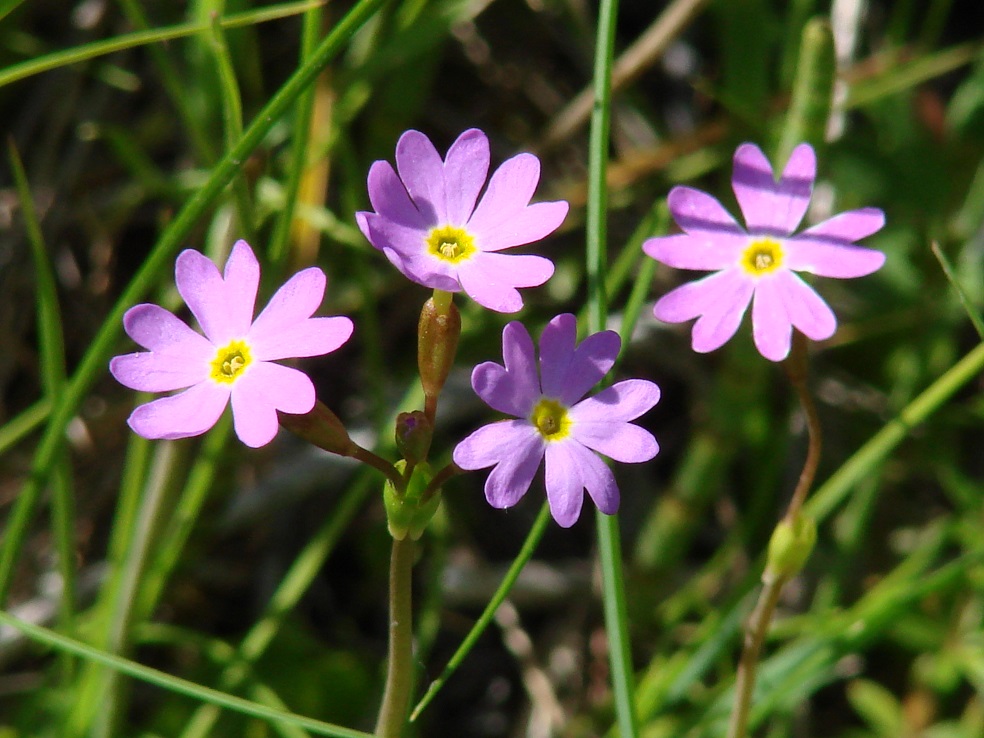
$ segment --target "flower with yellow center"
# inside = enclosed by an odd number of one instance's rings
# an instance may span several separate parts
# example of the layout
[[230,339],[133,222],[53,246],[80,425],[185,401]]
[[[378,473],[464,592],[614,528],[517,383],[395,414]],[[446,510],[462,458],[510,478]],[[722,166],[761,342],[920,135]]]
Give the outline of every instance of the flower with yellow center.
[[567,408],[555,399],[543,397],[536,403],[529,419],[537,429],[542,437],[548,442],[557,441],[565,438],[570,434],[571,424]]
[[778,240],[767,238],[760,238],[752,241],[742,254],[740,264],[747,273],[753,276],[762,276],[776,271],[783,266],[783,248]]
[[218,349],[211,365],[210,377],[216,382],[232,384],[242,375],[252,362],[251,352],[248,344],[241,339],[237,339]]
[[474,239],[466,230],[449,225],[433,228],[426,239],[429,253],[444,261],[454,264],[458,264],[472,257],[476,250],[474,243]]

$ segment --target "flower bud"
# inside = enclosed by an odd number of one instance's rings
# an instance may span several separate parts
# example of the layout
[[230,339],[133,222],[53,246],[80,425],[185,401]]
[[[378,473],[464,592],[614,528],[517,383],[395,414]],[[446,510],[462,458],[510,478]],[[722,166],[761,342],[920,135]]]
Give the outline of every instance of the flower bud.
[[402,412],[397,416],[395,438],[397,448],[402,456],[410,463],[418,463],[426,459],[431,443],[433,430],[430,422],[423,411]]
[[[424,501],[423,495],[433,476],[431,468],[425,461],[414,466],[404,494],[399,494],[391,480],[386,480],[384,487],[384,504],[386,511],[389,531],[395,540],[403,540],[409,535],[412,540],[417,540],[421,537],[429,522],[439,507],[441,496],[439,492],[431,495]],[[396,462],[395,466],[402,474],[406,468],[406,461],[402,460]]]
[[766,567],[762,579],[767,583],[780,578],[790,579],[799,573],[813,549],[816,539],[816,525],[814,519],[800,515],[791,521],[784,518],[776,527],[769,542]]
[[438,305],[433,297],[426,301],[421,312],[418,328],[418,364],[421,382],[426,397],[435,398],[439,395],[454,361],[461,327],[460,314],[453,302],[441,300],[444,304]]
[[301,415],[290,414],[278,411],[278,418],[281,426],[321,449],[342,456],[352,456],[358,447],[351,439],[343,424],[332,411],[318,400],[314,408],[308,413]]

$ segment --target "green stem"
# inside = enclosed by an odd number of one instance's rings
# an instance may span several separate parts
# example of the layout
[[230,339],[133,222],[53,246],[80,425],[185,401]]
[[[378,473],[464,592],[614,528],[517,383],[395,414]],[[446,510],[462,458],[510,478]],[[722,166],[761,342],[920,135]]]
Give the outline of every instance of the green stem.
[[412,569],[414,557],[414,542],[409,536],[401,540],[393,540],[390,565],[389,648],[386,683],[375,731],[377,738],[401,738],[406,725],[413,679],[412,634]]
[[[615,29],[618,5],[617,0],[602,0],[599,11],[594,69],[594,97],[589,146],[588,196],[586,218],[586,268],[588,283],[588,327],[591,334],[603,329],[607,319],[607,297],[605,291],[605,277],[607,265],[607,172],[611,103],[611,78]],[[634,675],[630,652],[623,578],[622,554],[618,518],[597,512],[598,547],[602,573],[604,613],[610,649],[610,660],[617,720],[622,738],[634,738],[639,734],[634,706]]]

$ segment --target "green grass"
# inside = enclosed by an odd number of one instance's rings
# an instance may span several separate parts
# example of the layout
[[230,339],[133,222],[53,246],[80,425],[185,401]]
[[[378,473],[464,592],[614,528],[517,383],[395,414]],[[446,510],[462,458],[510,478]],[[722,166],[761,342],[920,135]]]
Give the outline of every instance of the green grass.
[[[729,162],[737,144],[751,140],[780,160],[802,139],[819,150],[818,214],[874,205],[886,211],[887,226],[865,243],[888,254],[886,267],[866,279],[814,282],[840,320],[835,338],[811,348],[810,381],[825,436],[819,474],[805,509],[818,523],[818,543],[803,572],[785,587],[766,639],[749,715],[751,736],[978,738],[984,731],[984,497],[981,314],[984,307],[984,55],[970,10],[945,0],[871,3],[850,59],[832,56],[828,2],[675,2],[664,11],[690,14],[660,57],[609,91],[607,71],[662,16],[649,2],[598,3],[440,0],[363,0],[337,4],[198,0],[180,4],[109,3],[96,18],[48,0],[0,2],[0,104],[7,133],[0,277],[0,736],[31,738],[353,736],[371,733],[385,672],[388,541],[379,473],[309,449],[288,433],[256,452],[238,443],[227,416],[204,438],[155,443],[132,435],[124,420],[138,399],[107,373],[109,357],[135,349],[122,330],[122,313],[143,300],[182,310],[173,285],[174,258],[182,248],[198,248],[219,262],[237,238],[248,238],[263,262],[262,304],[294,270],[316,263],[330,279],[323,313],[352,316],[357,332],[341,352],[299,363],[360,443],[393,460],[392,418],[421,404],[415,352],[416,321],[427,291],[406,281],[358,232],[353,213],[369,207],[365,174],[408,127],[424,131],[442,151],[467,127],[480,127],[491,137],[494,166],[518,151],[535,151],[543,164],[537,200],[568,199],[572,210],[559,233],[527,249],[555,260],[555,278],[524,293],[523,321],[535,336],[560,311],[578,314],[582,333],[618,326],[625,346],[613,376],[648,378],[662,387],[661,403],[641,420],[662,444],[654,462],[614,468],[622,491],[622,512],[561,531],[544,513],[542,480],[513,511],[492,510],[483,499],[483,472],[454,477],[444,488],[442,506],[420,544],[415,576],[417,714],[407,735],[510,736],[547,724],[556,736],[718,737],[726,734],[745,619],[755,602],[767,543],[799,475],[807,447],[799,407],[782,370],[754,352],[747,321],[728,345],[706,356],[690,350],[688,327],[659,324],[651,303],[688,276],[641,255],[643,239],[672,231],[664,199],[676,183],[706,189],[734,211]],[[499,357],[503,317],[462,298],[459,358],[441,403],[431,460],[447,461],[456,441],[488,420],[467,384],[472,366]],[[580,117],[565,106],[584,90],[595,90],[594,114]],[[506,597],[520,615],[514,624],[494,615]]]

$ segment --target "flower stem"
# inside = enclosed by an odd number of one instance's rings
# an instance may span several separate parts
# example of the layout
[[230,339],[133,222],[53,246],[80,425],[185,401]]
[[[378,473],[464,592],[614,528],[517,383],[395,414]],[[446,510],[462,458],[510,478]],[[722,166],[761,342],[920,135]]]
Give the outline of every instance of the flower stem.
[[[762,647],[783,587],[791,575],[773,568],[768,562],[762,578],[763,587],[755,607],[746,625],[742,651],[736,677],[735,698],[729,723],[728,738],[745,738],[757,668]],[[807,385],[808,365],[805,338],[797,332],[794,337],[791,353],[784,365],[787,375],[797,394],[806,418],[808,437],[808,448],[804,465],[782,522],[798,529],[802,509],[817,472],[822,444],[822,434],[816,407]]]
[[413,680],[412,643],[412,612],[411,608],[412,570],[414,555],[414,543],[409,536],[401,540],[392,540],[390,571],[389,639],[389,653],[385,688],[375,731],[377,738],[400,738],[405,728]]

